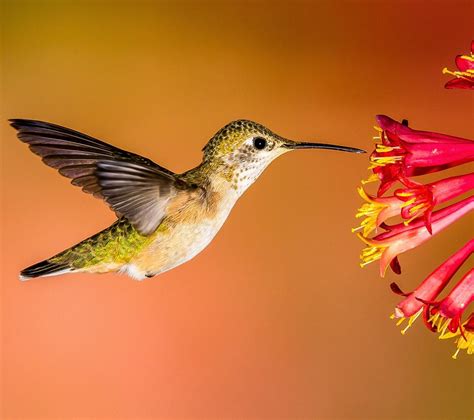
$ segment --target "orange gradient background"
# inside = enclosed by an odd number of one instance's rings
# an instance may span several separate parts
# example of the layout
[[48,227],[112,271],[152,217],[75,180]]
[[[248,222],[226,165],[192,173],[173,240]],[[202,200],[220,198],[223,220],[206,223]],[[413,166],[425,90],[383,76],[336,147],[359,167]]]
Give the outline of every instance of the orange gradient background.
[[318,140],[372,149],[374,114],[384,113],[399,119],[408,118],[412,127],[474,138],[472,93],[444,90],[443,66],[453,67],[454,55],[468,51],[473,32],[473,6],[471,1],[337,1],[289,2],[29,1],[2,1],[2,83],[1,90],[2,180],[2,418],[248,418],[375,419],[472,418],[473,401],[472,360],[463,351],[456,362],[450,358],[455,349],[453,340],[440,341],[418,321],[404,338],[389,317],[398,299],[388,288],[392,280],[408,291],[465,242],[472,231],[472,220],[465,218],[423,246],[401,257],[403,275],[379,278],[376,264],[360,270],[358,258],[362,245],[350,232],[360,200],[355,188],[366,175],[367,156],[321,151],[294,152],[277,160],[239,202],[213,243],[192,261],[152,280],[137,282],[120,275],[72,275],[19,282],[19,271],[108,226],[115,218],[102,202],[86,195],[39,161],[16,137],[6,118],[40,119],[68,126],[148,157],[174,171],[183,171],[200,163],[202,145],[224,124],[239,117],[259,121],[285,137]]

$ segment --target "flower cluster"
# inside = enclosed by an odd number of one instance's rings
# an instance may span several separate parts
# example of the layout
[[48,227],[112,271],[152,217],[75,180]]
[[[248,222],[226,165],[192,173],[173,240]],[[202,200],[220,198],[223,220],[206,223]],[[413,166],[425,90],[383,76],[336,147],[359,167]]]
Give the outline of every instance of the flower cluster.
[[[357,189],[364,202],[355,216],[361,219],[360,226],[353,230],[366,245],[361,254],[361,266],[380,260],[380,276],[384,276],[388,267],[398,274],[402,271],[397,256],[428,241],[457,220],[474,209],[474,196],[462,197],[474,189],[474,173],[450,177],[426,184],[420,183],[417,177],[474,161],[474,141],[432,132],[410,129],[406,121],[400,123],[386,116],[377,116],[377,132],[375,149],[370,156],[371,176]],[[474,299],[474,270],[470,270],[458,283],[444,299],[437,301],[438,297],[457,271],[474,251],[474,240],[471,240],[432,273],[412,293],[403,293],[394,282],[391,286],[392,290],[405,298],[396,306],[393,318],[398,320],[397,326],[407,321],[403,334],[421,314],[430,330],[438,332],[441,339],[456,337],[457,348],[456,357],[460,349],[466,349],[469,354],[474,353],[474,312],[463,321],[463,315],[467,307]],[[376,195],[369,195],[363,185],[373,181],[380,182]],[[401,221],[390,224],[389,220],[396,217]]]
[[[474,188],[474,173],[451,177],[424,184],[418,181],[420,175],[436,173],[452,167],[474,161],[474,141],[467,139],[432,132],[415,130],[408,127],[406,119],[400,123],[386,116],[377,116],[375,149],[370,156],[369,170],[373,172],[357,191],[364,200],[355,217],[362,219],[359,227],[352,229],[366,245],[361,254],[361,267],[375,261],[380,261],[380,274],[383,278],[389,265],[396,274],[402,273],[398,259],[399,255],[422,244],[474,209],[474,196],[469,194]],[[395,282],[390,285],[393,292],[403,297],[390,318],[397,319],[397,326],[407,322],[401,331],[403,335],[420,315],[429,329],[438,333],[440,339],[455,338],[457,349],[452,358],[456,358],[460,350],[466,350],[468,354],[474,354],[474,312],[464,316],[468,307],[474,300],[474,269],[470,268],[445,297],[440,299],[440,295],[449,284],[456,273],[474,251],[474,239],[469,241],[435,270],[412,292],[404,293]],[[442,72],[455,77],[444,85],[449,89],[474,89],[474,40],[471,44],[471,54],[456,56],[457,71],[451,71],[445,68]],[[377,193],[371,196],[364,188],[364,184],[379,181]],[[399,218],[399,223],[387,224],[394,218]]]

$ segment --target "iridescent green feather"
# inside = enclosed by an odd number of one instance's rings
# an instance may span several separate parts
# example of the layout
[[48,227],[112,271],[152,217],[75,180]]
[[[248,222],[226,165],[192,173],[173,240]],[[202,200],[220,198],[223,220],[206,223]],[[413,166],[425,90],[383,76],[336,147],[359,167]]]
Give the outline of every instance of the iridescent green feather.
[[126,219],[122,218],[117,221],[106,229],[49,259],[49,261],[58,264],[66,264],[74,269],[82,269],[101,264],[123,264],[128,262],[145,246],[151,241],[154,235],[148,236],[141,235]]

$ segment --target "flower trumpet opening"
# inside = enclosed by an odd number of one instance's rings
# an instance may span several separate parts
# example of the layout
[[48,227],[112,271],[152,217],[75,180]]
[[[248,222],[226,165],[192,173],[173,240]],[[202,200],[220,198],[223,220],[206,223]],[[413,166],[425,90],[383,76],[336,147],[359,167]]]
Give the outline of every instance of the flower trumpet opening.
[[414,220],[422,217],[429,232],[432,233],[431,224],[431,217],[432,211],[435,205],[441,204],[469,191],[474,189],[474,173],[461,176],[455,176],[425,185],[421,184],[408,188],[402,188],[398,189],[394,192],[394,196],[386,197],[374,197],[367,193],[361,186],[357,190],[364,202],[356,214],[356,218],[364,218],[358,227],[352,229],[352,232],[362,231],[363,236],[368,237],[371,232],[384,225],[384,222],[393,217],[399,215],[404,219],[404,224],[407,225]]
[[442,331],[439,336],[439,339],[447,339],[456,338],[455,343],[457,348],[455,352],[451,358],[456,359],[458,355],[461,350],[466,350],[468,355],[474,354],[474,328],[469,329],[469,326],[474,324],[474,312],[469,317],[465,322],[461,324],[459,330],[453,333],[447,329],[445,325],[449,325],[450,319],[444,319],[440,315],[435,321],[433,316],[433,322],[437,322],[439,327],[439,331]]
[[388,219],[400,213],[401,207],[405,204],[396,197],[383,198],[385,197],[378,198],[370,195],[361,187],[359,186],[357,190],[359,194],[365,201],[356,214],[356,218],[364,218],[361,222],[359,227],[352,229],[352,233],[361,230],[363,231],[363,236],[367,237],[370,233]]
[[432,326],[435,331],[439,333],[439,338],[443,339],[458,337],[456,342],[458,349],[452,358],[456,358],[460,349],[467,349],[469,355],[473,352],[473,344],[474,320],[472,313],[466,322],[462,322],[462,317],[465,310],[474,300],[474,269],[471,269],[458,283],[450,293],[443,299],[439,302],[435,302],[427,303],[427,310],[424,314],[428,323]]
[[425,314],[424,317],[425,322],[430,330],[436,331],[436,328],[431,323],[427,323],[429,317],[428,308],[449,283],[458,270],[471,255],[474,251],[474,240],[470,240],[460,249],[437,268],[412,292],[408,293],[404,293],[395,282],[390,285],[393,292],[397,294],[406,297],[396,307],[394,313],[391,317],[393,319],[398,319],[397,325],[399,325],[408,319],[408,326],[402,331],[403,335],[424,310]]
[[375,149],[370,156],[370,164],[369,169],[374,173],[365,182],[375,181],[376,177],[381,181],[377,195],[382,197],[395,182],[399,181],[407,187],[416,186],[409,178],[442,170],[469,162],[474,160],[474,141],[457,137],[431,132],[414,130],[384,115],[376,116],[379,126],[377,130],[379,135],[375,137],[376,143]]
[[427,304],[432,308],[428,315],[438,315],[444,318],[452,320],[448,325],[449,330],[454,333],[460,327],[460,320],[464,311],[474,300],[474,269],[471,269],[458,283],[446,297],[439,302],[432,302]]
[[401,215],[406,226],[415,219],[420,217],[424,217],[426,227],[431,232],[431,217],[432,211],[435,205],[444,203],[456,197],[474,189],[474,173],[452,177],[425,185],[421,184],[410,188],[397,189],[393,195],[405,203],[401,207]]
[[380,276],[384,277],[386,270],[392,261],[399,255],[422,244],[470,211],[474,209],[474,195],[433,213],[431,218],[432,234],[425,228],[424,221],[420,219],[413,221],[411,225],[407,226],[403,223],[386,227],[388,231],[377,235],[373,238],[366,238],[360,233],[356,234],[367,246],[362,252],[360,256],[361,260],[361,267],[380,259]]

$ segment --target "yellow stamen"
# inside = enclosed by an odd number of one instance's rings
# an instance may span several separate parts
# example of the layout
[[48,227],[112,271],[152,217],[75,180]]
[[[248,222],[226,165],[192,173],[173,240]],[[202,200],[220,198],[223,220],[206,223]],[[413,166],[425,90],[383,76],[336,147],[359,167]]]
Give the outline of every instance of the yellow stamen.
[[388,165],[389,164],[394,164],[402,160],[404,158],[401,156],[371,156],[370,159],[371,164],[379,167]]
[[422,203],[409,209],[410,216],[412,213],[413,215],[413,216],[403,222],[405,226],[408,226],[414,219],[418,218],[421,212],[419,210],[423,209],[423,210],[428,208],[428,206],[426,203]]
[[403,197],[409,197],[415,195],[415,193],[413,192],[407,191],[403,191],[405,192],[400,192],[396,195]]
[[437,313],[431,316],[428,321],[434,325],[435,325],[436,322],[440,316],[439,312],[437,312]]
[[361,260],[360,266],[363,267],[371,263],[380,259],[383,253],[387,247],[376,244],[370,241],[360,233],[357,233],[357,237],[369,246],[364,248],[360,256]]
[[377,144],[376,147],[376,152],[384,153],[394,151],[392,150],[399,149],[399,147],[394,147],[388,146],[381,144]]
[[469,69],[465,71],[451,71],[449,70],[445,67],[442,72],[444,74],[449,74],[456,77],[456,78],[460,78],[466,80],[471,80],[474,76],[474,71],[473,69]]
[[426,207],[427,207],[427,204],[425,203],[421,203],[414,206],[411,208],[410,208],[408,212],[411,214],[413,214]]
[[363,180],[360,182],[364,185],[368,183],[375,182],[379,180],[378,176],[376,174],[372,174],[365,180]]
[[[408,319],[408,322],[406,326],[400,331],[402,335],[405,335],[408,330],[413,324],[421,314],[424,308],[420,308],[416,313],[407,318],[403,316],[399,317],[394,314],[392,314],[390,318],[393,319],[397,319],[396,326],[398,326],[402,325],[404,321]],[[396,308],[395,311],[400,313],[400,315],[404,313],[398,308]]]
[[423,311],[423,308],[420,309],[420,310],[408,318],[408,323],[406,327],[401,331],[401,334],[404,335],[407,331],[413,324]]
[[438,328],[438,332],[440,333],[439,339],[443,339],[442,338],[446,331],[451,321],[450,319],[443,319],[445,320],[440,320]]
[[401,205],[402,208],[405,207],[409,206],[415,202],[416,201],[416,197],[414,198],[413,198],[407,201],[402,204]]
[[359,227],[352,229],[353,233],[363,229],[363,235],[366,237],[374,230],[377,228],[377,220],[379,215],[381,211],[389,206],[376,201],[369,196],[362,187],[358,187],[357,190],[362,199],[366,201],[358,210],[356,214],[356,218],[366,217],[361,223]]
[[383,131],[383,129],[381,127],[377,126],[373,126],[373,128],[377,131],[382,133]]
[[[439,332],[439,339],[445,339],[456,338],[455,342],[457,349],[451,358],[456,359],[461,349],[466,351],[468,355],[474,354],[474,333],[463,329],[467,322],[467,320],[453,333],[448,329],[451,319],[444,317],[438,313],[431,317],[430,316],[429,322],[432,322],[437,328]],[[464,336],[460,333],[463,331]]]
[[470,52],[472,53],[469,55],[462,55],[461,58],[468,61],[474,62],[474,53]]

